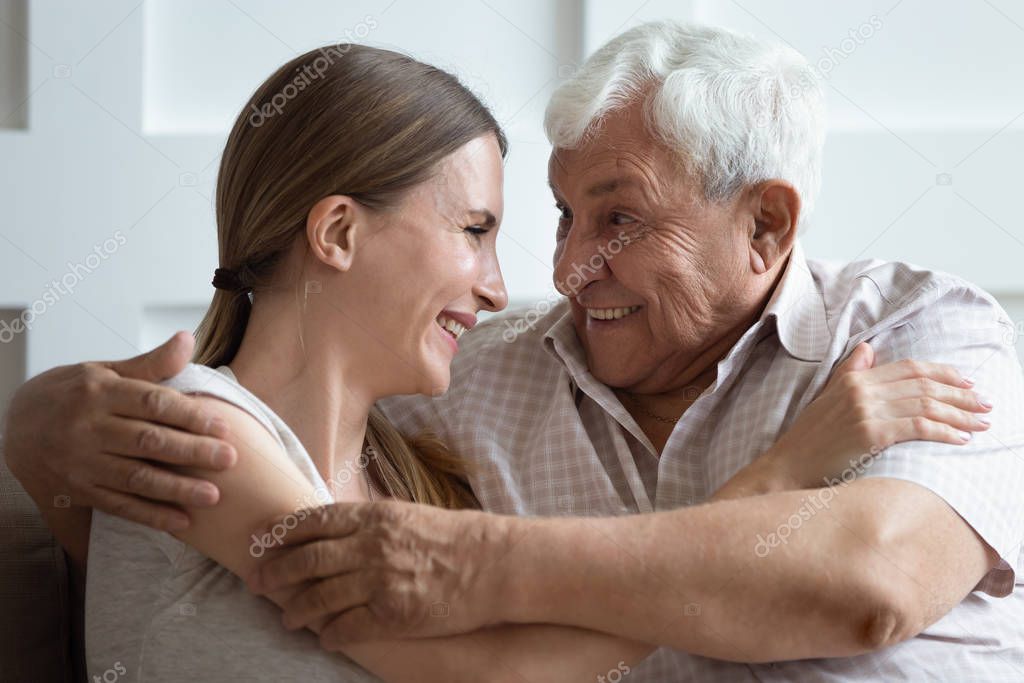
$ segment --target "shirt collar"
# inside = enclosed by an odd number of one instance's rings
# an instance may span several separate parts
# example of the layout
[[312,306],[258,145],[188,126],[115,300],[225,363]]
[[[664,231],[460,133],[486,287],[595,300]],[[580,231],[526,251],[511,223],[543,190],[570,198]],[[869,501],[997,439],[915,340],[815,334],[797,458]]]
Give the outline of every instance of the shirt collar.
[[576,332],[571,305],[568,299],[563,299],[559,306],[564,306],[564,311],[552,324],[544,335],[543,342],[544,349],[569,370],[574,382],[578,383],[577,378],[582,373],[589,373],[586,366],[585,353]]
[[775,321],[777,333],[781,344],[790,355],[800,360],[818,362],[824,358],[831,336],[827,322],[826,310],[822,294],[809,268],[801,244],[797,241],[792,249],[786,269],[776,289],[765,308],[759,322]]
[[[759,328],[773,320],[780,342],[787,353],[800,360],[816,362],[823,360],[831,335],[827,323],[826,311],[822,295],[808,266],[801,244],[797,241],[791,251],[787,265],[779,283],[754,328]],[[576,333],[571,308],[565,299],[565,311],[551,326],[544,336],[544,348],[564,364],[574,378],[587,371],[584,351]]]

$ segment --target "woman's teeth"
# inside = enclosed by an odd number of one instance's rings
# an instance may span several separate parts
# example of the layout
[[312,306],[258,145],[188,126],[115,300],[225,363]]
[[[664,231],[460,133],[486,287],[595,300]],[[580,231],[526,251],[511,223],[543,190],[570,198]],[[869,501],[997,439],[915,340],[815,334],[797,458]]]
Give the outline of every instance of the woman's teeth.
[[440,327],[450,333],[456,340],[466,331],[466,327],[460,323],[447,317],[442,314],[436,320]]
[[600,309],[596,308],[586,309],[588,317],[600,320],[613,320],[622,318],[639,310],[642,306],[631,306],[629,307],[607,308]]

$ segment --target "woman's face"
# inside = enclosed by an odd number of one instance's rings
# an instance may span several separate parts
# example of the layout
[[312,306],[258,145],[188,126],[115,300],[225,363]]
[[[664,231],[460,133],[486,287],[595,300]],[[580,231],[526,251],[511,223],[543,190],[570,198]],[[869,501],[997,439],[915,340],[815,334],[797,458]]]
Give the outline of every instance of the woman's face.
[[352,266],[339,289],[346,298],[339,322],[343,330],[361,326],[360,360],[365,352],[366,370],[374,374],[374,385],[381,395],[416,393],[436,395],[447,390],[450,380],[450,364],[458,349],[458,336],[475,324],[478,310],[497,311],[507,306],[507,295],[496,255],[496,239],[503,212],[503,169],[500,149],[493,134],[470,141],[443,161],[434,177],[412,190],[397,207],[383,211],[365,211],[371,229],[361,231]]

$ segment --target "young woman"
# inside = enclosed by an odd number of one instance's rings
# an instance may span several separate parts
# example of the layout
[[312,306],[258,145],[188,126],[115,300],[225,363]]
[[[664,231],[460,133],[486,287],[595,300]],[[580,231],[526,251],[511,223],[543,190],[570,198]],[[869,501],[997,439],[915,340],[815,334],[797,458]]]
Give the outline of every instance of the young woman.
[[[222,496],[216,507],[190,509],[193,525],[172,535],[97,511],[93,515],[88,561],[87,654],[90,674],[123,665],[129,680],[362,680],[469,681],[513,679],[564,681],[596,676],[643,658],[653,647],[598,633],[554,626],[500,626],[459,637],[361,644],[340,655],[319,650],[315,630],[289,631],[282,627],[278,608],[291,594],[275,593],[270,601],[247,592],[242,580],[267,550],[251,533],[269,519],[319,503],[394,498],[453,508],[476,506],[456,456],[427,435],[408,442],[373,408],[376,400],[393,394],[444,392],[461,332],[474,326],[477,312],[504,309],[507,298],[494,249],[502,212],[502,161],[508,144],[490,112],[450,74],[390,51],[352,45],[325,69],[311,69],[325,54],[312,50],[281,67],[252,95],[229,136],[220,167],[216,200],[220,259],[213,302],[199,329],[195,362],[167,384],[197,397],[202,408],[225,424],[239,463],[214,477]],[[747,469],[718,496],[742,495],[757,474]],[[824,461],[792,463],[794,468],[816,468],[806,479],[839,473]],[[295,94],[274,110],[264,106],[285,91]],[[799,421],[789,435],[815,432]],[[261,111],[257,126],[247,112]]]

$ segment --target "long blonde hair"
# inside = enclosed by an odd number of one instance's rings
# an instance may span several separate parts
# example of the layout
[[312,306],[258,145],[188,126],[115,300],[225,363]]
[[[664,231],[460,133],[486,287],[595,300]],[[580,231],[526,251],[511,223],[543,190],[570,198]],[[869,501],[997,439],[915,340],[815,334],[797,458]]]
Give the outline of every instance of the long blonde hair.
[[[429,179],[442,159],[480,135],[495,134],[503,157],[507,152],[507,140],[489,110],[451,74],[395,52],[354,44],[342,44],[309,51],[285,64],[257,89],[236,121],[226,143],[218,174],[216,202],[220,266],[235,272],[242,287],[236,291],[218,289],[197,331],[195,362],[213,367],[230,363],[240,347],[252,306],[247,290],[256,292],[270,281],[280,261],[303,232],[308,211],[319,199],[334,194],[347,195],[374,209],[393,207],[411,188]],[[465,464],[429,433],[407,441],[375,406],[369,416],[365,447],[376,455],[368,461],[367,472],[375,486],[396,498],[453,508],[478,506],[465,481]]]

